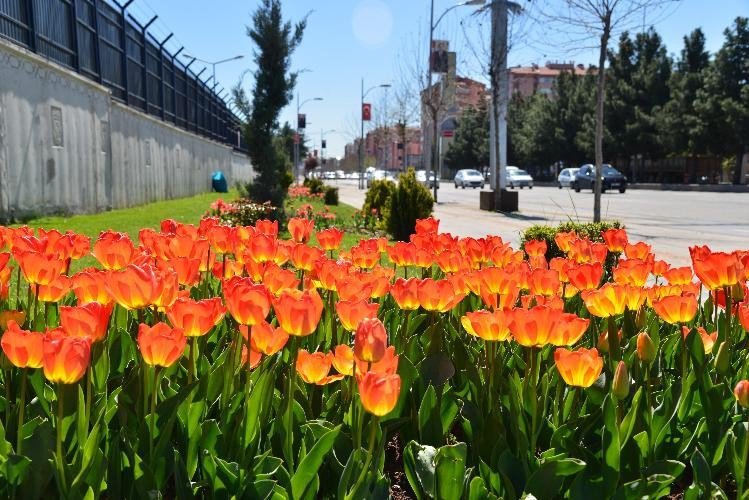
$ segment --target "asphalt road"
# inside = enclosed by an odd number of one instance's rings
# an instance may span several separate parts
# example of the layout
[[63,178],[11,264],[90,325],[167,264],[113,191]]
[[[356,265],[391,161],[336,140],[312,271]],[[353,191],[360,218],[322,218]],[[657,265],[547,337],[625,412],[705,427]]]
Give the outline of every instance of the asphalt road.
[[[684,265],[690,263],[688,246],[705,243],[715,250],[749,249],[749,193],[729,193],[629,190],[625,193],[609,192],[602,195],[602,217],[611,220],[618,220],[626,225],[631,240],[644,241],[652,245],[657,256],[675,265]],[[479,189],[455,189],[451,183],[442,183],[438,193],[438,201],[434,215],[441,220],[440,230],[457,235],[479,237],[494,233],[517,246],[521,231],[534,224],[557,224],[567,220],[582,221],[592,220],[593,196],[589,190],[577,194],[573,190],[548,187],[519,190],[519,212],[511,214],[493,213],[479,210]],[[340,187],[340,201],[358,207],[363,204],[364,192],[357,189],[357,180],[327,181]]]

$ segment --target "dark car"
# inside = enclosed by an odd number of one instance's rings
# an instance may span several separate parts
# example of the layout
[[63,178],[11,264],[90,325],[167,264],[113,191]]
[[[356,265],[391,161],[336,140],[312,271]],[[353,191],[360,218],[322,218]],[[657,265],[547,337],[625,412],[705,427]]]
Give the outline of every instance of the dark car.
[[[620,172],[608,164],[602,164],[602,193],[609,189],[618,189],[620,193],[625,193],[627,185],[627,178]],[[595,166],[591,164],[581,166],[574,179],[572,186],[577,193],[584,189],[590,189],[594,190],[595,182]]]

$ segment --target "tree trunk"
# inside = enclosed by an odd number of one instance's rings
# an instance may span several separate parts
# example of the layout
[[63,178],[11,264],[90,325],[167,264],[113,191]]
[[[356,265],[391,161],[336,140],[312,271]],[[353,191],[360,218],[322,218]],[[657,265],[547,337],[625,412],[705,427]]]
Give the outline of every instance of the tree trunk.
[[599,61],[597,80],[596,103],[595,144],[595,172],[596,176],[594,186],[594,222],[600,222],[601,218],[602,167],[603,161],[603,148],[605,81],[605,63],[608,43],[610,35],[611,23],[611,16],[609,12],[604,20],[603,31],[600,44]]

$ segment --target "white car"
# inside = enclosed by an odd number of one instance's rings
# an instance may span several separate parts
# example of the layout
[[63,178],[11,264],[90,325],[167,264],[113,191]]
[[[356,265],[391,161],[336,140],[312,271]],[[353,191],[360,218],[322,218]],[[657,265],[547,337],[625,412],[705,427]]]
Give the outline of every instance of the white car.
[[428,188],[432,188],[436,185],[437,188],[439,188],[439,184],[437,183],[435,173],[430,171],[429,176],[429,182],[427,182],[427,174],[426,170],[419,170],[415,172],[416,180],[423,185]]
[[478,170],[472,169],[461,169],[456,174],[454,178],[454,185],[456,189],[459,187],[465,189],[466,186],[476,188],[483,188],[485,181],[484,177]]
[[526,171],[513,166],[506,166],[507,180],[507,185],[509,188],[520,187],[521,189],[526,186],[532,189],[533,185],[533,179]]
[[565,168],[558,174],[558,186],[560,190],[564,187],[571,187],[579,168]]

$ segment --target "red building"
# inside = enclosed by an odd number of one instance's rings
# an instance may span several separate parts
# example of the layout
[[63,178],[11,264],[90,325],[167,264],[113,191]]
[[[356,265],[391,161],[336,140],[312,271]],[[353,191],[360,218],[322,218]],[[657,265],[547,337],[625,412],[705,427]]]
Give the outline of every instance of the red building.
[[509,86],[511,95],[518,93],[524,97],[528,97],[536,93],[540,93],[546,95],[551,95],[556,80],[562,72],[573,72],[578,75],[585,75],[587,71],[584,65],[580,64],[576,65],[572,62],[568,63],[547,62],[543,68],[535,64],[528,67],[514,67],[509,69]]

